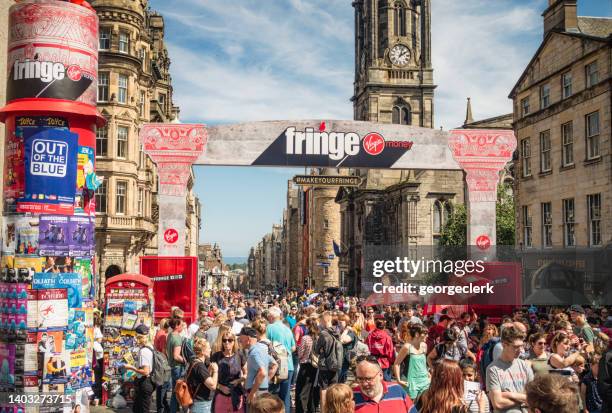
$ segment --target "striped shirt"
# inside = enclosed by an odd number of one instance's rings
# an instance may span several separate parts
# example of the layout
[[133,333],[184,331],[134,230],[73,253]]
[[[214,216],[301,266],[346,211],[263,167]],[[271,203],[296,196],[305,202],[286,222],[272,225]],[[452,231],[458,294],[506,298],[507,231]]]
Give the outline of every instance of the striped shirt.
[[388,413],[401,413],[408,412],[412,406],[413,402],[401,386],[396,383],[391,383],[383,381],[383,396],[379,402],[374,401],[363,394],[359,386],[355,387],[353,392],[353,396],[355,403],[355,413],[377,413],[381,412]]

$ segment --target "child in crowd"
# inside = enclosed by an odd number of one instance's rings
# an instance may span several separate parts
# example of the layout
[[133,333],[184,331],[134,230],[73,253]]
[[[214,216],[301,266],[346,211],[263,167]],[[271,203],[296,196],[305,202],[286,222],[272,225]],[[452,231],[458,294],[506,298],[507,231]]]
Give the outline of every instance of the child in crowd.
[[488,397],[485,392],[481,390],[478,375],[478,370],[473,360],[469,358],[466,358],[460,361],[460,366],[462,370],[464,381],[464,401],[466,404],[469,413],[489,413],[490,410]]

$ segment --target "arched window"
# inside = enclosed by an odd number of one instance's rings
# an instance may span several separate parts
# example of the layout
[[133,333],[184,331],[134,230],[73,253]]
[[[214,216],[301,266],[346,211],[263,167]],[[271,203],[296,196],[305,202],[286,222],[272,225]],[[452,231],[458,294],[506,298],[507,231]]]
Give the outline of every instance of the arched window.
[[407,104],[403,103],[401,104],[397,104],[393,107],[392,112],[392,123],[394,124],[411,125],[411,112],[410,108]]
[[439,200],[434,202],[433,211],[433,228],[432,228],[434,236],[438,235],[441,233],[443,225],[442,223],[443,221],[443,209],[442,204]]
[[394,36],[406,36],[406,10],[402,3],[395,3],[394,12]]
[[395,124],[400,124],[400,109],[398,106],[394,106],[392,112],[392,123]]
[[438,245],[440,240],[441,234],[444,228],[448,222],[452,214],[452,207],[451,202],[442,200],[436,200],[433,205],[432,218],[432,227],[433,241],[434,245]]

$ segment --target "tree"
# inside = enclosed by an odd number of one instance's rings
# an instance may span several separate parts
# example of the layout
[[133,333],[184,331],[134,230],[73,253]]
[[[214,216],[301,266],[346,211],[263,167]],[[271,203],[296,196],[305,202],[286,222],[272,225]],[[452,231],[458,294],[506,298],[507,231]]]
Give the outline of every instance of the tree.
[[[515,220],[514,201],[511,190],[511,186],[507,184],[498,185],[496,209],[496,229],[497,245],[508,245],[513,246],[515,243]],[[465,205],[455,205],[452,213],[442,230],[440,238],[440,245],[447,246],[461,246],[466,245],[467,239],[467,211]]]

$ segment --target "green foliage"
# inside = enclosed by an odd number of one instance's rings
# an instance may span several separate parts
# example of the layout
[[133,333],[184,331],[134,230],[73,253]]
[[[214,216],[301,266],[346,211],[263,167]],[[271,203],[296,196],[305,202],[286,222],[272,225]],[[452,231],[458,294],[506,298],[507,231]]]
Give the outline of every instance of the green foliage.
[[[514,201],[510,185],[498,185],[496,209],[496,229],[497,245],[515,245],[515,218]],[[445,246],[461,246],[466,244],[467,236],[467,211],[465,205],[455,205],[452,213],[442,230],[440,240],[440,245]]]

